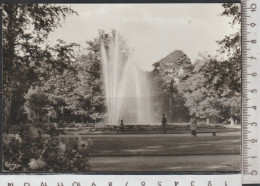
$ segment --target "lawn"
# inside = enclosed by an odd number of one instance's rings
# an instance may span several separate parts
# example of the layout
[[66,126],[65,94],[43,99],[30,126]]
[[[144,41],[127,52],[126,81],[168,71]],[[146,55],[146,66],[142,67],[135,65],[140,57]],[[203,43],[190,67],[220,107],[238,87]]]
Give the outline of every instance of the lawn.
[[[240,154],[241,139],[239,131],[238,133],[225,133],[225,135],[213,136],[210,134],[194,137],[188,134],[178,134],[180,135],[172,134],[154,134],[118,135],[86,135],[76,136],[82,140],[90,140],[92,144],[90,148],[90,155],[93,156],[165,156],[188,155],[227,155]],[[65,135],[60,137],[64,142],[66,138],[68,142],[69,140],[76,137],[74,136]]]
[[220,171],[237,172],[241,169],[240,164],[241,160],[240,151],[241,142],[240,133],[224,133],[214,137],[208,134],[195,137],[185,134],[181,135],[171,134],[162,135],[164,134],[128,135],[92,135],[81,137],[84,139],[90,139],[93,144],[90,150],[90,158],[89,162],[91,167],[91,171],[106,171],[111,172],[128,171],[146,171],[150,172],[159,171],[168,171],[172,172],[187,171]]
[[151,172],[164,171],[171,172],[171,174],[185,172],[185,174],[190,173],[195,171],[203,172],[208,171],[216,173],[216,171],[221,172],[238,173],[241,169],[241,156],[237,155],[206,155],[202,156],[196,155],[198,156],[137,156],[115,157],[91,157],[90,160],[91,171],[99,171],[111,173],[112,172],[126,171],[129,172],[138,172],[142,171],[147,172]]

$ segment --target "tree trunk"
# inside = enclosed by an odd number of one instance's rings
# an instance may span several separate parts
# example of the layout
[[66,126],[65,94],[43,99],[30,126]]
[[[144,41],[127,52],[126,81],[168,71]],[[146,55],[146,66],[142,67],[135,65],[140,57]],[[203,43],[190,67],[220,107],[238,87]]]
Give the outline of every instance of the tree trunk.
[[11,112],[11,108],[12,100],[9,96],[5,95],[4,94],[3,105],[3,111],[4,109],[3,116],[3,133],[4,133],[8,134],[9,132],[10,116]]
[[13,13],[15,12],[16,6],[8,5],[9,4],[5,5],[5,10],[8,14],[8,18],[7,31],[6,31],[4,36],[6,39],[5,43],[3,43],[3,108],[4,112],[3,113],[3,132],[5,133],[9,133],[9,127],[10,123],[11,113],[13,94],[13,90],[14,80],[12,76],[12,68],[14,63],[15,51],[15,44],[16,38],[15,29],[18,25],[15,25],[15,16],[17,16]]

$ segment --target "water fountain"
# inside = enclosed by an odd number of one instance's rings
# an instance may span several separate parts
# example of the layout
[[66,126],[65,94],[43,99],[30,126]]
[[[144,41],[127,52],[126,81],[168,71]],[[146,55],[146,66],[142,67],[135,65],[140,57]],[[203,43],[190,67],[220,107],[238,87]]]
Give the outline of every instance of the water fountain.
[[102,72],[104,81],[107,110],[107,123],[111,125],[119,125],[120,120],[124,120],[124,123],[133,124],[147,124],[153,122],[152,101],[152,96],[151,85],[146,73],[140,69],[129,53],[127,60],[123,60],[123,54],[120,48],[120,43],[119,38],[116,33],[115,38],[110,42],[109,53],[102,42],[101,46]]

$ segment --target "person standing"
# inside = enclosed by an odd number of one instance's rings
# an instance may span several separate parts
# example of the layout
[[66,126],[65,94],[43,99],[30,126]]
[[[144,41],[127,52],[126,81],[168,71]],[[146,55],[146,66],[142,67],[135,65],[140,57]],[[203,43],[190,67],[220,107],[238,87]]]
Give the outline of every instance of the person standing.
[[121,128],[124,128],[124,124],[123,120],[121,120],[120,125]]
[[197,122],[196,118],[194,117],[192,117],[191,120],[190,131],[191,129],[191,135],[196,136]]
[[165,114],[163,114],[162,120],[162,124],[164,135],[166,132],[166,130],[167,120],[165,116]]

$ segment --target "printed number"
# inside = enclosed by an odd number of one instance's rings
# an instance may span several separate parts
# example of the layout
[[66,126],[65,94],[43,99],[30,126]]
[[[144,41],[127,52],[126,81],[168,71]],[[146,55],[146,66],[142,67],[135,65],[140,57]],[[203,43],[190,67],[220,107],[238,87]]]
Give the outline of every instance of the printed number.
[[255,111],[257,108],[257,106],[251,106],[251,109],[252,107]]
[[145,186],[145,182],[143,180],[141,183],[142,186]]
[[251,142],[253,143],[257,143],[257,139],[252,139]]
[[255,44],[256,42],[256,40],[250,40],[252,41],[250,42]]
[[252,122],[251,124],[250,122],[251,126],[257,126],[257,123],[256,122]]
[[251,60],[256,59],[255,57],[251,56],[250,58]]
[[257,6],[254,2],[253,5],[252,3],[250,7],[252,12],[256,11]]
[[112,182],[108,182],[110,183],[107,185],[112,186]]
[[257,156],[253,156],[250,158],[254,159],[258,157]]
[[254,171],[251,171],[251,175],[257,175],[257,171],[256,170],[252,170]]
[[257,90],[255,89],[251,90],[250,89],[251,93],[257,93]]

